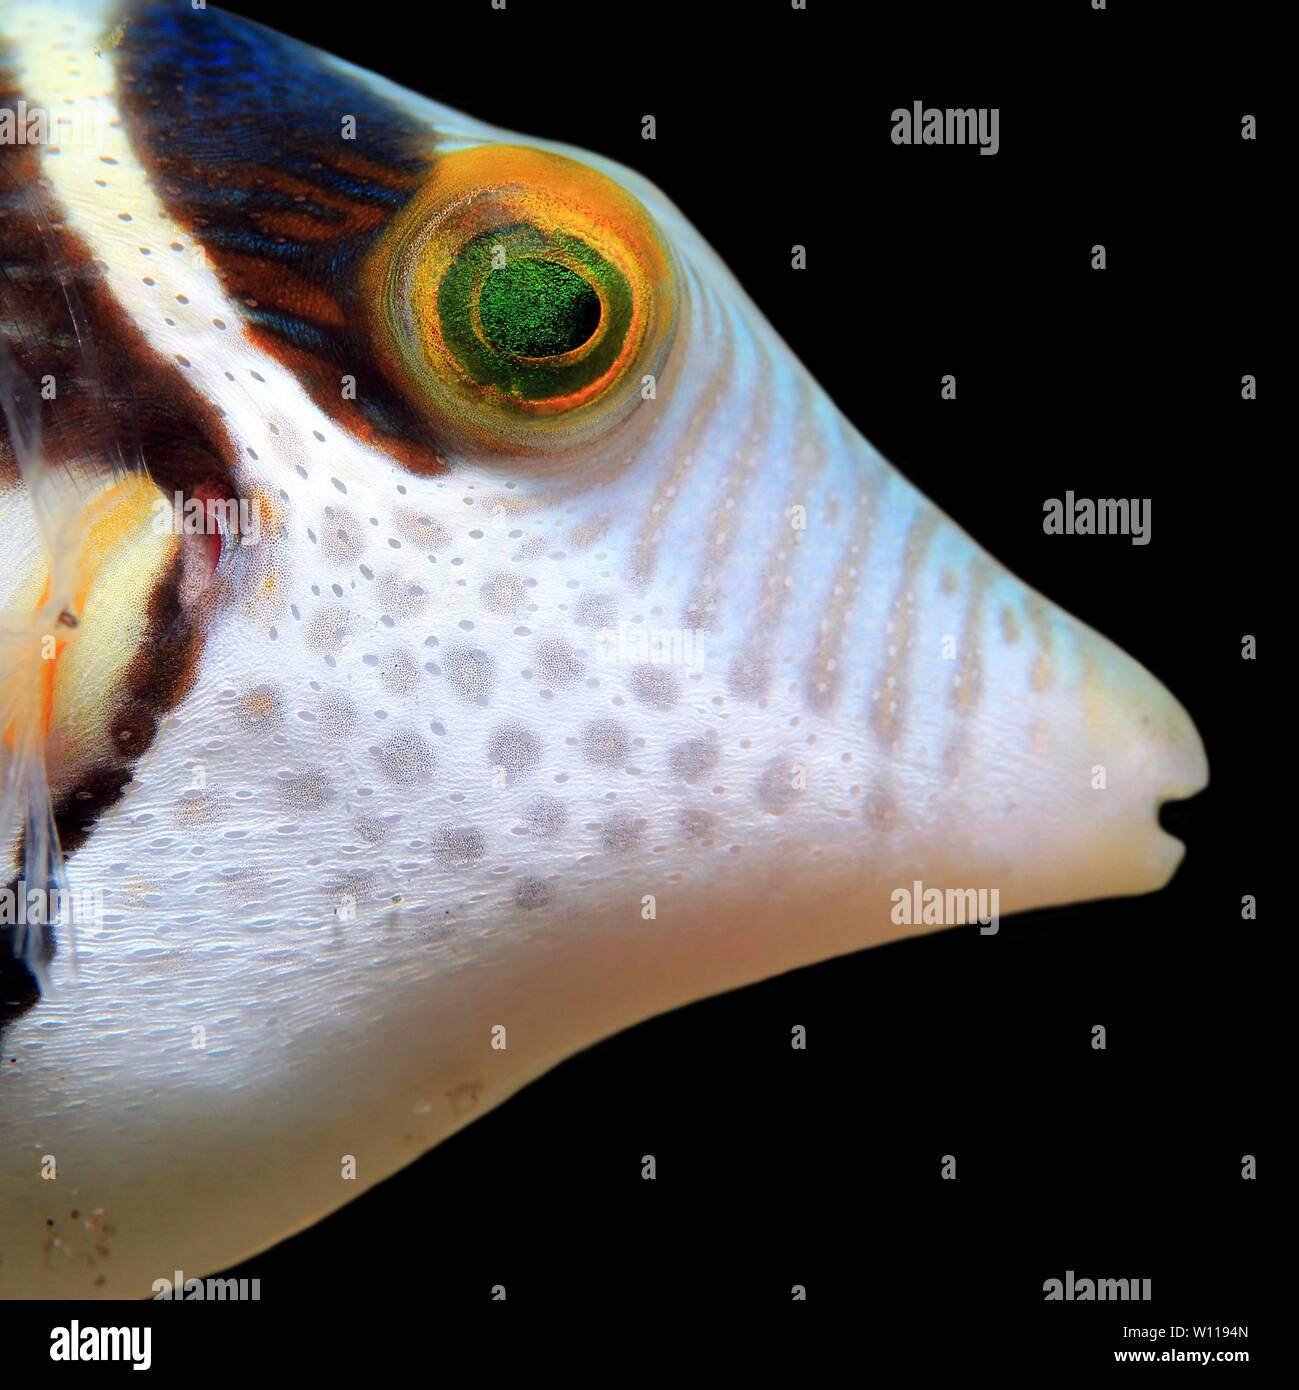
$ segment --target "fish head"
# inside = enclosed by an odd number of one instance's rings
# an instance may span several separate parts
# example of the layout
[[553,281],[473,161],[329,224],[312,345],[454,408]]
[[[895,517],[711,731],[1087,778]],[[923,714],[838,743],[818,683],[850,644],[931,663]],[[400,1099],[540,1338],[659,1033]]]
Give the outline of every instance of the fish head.
[[[995,891],[1000,913],[1162,887],[1183,851],[1157,824],[1158,805],[1205,784],[1205,754],[1187,712],[1140,664],[1012,576],[883,459],[814,381],[682,211],[637,172],[593,153],[496,129],[228,14],[168,6],[5,5],[5,88],[37,109],[93,112],[95,141],[8,154],[7,396],[5,639],[13,656],[10,847],[16,870],[103,895],[70,951],[56,927],[23,935],[14,966],[40,974],[4,1041],[15,1057],[0,1123],[0,1176],[15,1194],[0,1277],[80,1296],[136,1294],[176,1268],[207,1274],[315,1220],[584,1046],[651,1014],[809,962],[945,923],[910,910],[912,888]],[[46,1156],[117,1232],[107,1243],[47,1227]],[[76,643],[51,673],[40,646],[75,595]],[[101,558],[86,519],[126,498],[133,507]],[[41,400],[40,343],[64,355],[62,396]],[[42,259],[66,294],[37,289],[30,265]]]

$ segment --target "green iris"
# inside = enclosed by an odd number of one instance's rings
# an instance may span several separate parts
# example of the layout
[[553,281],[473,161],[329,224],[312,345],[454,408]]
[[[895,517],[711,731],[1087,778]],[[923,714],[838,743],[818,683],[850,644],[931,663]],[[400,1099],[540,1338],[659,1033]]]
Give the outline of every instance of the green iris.
[[528,258],[509,263],[489,276],[481,288],[478,307],[484,334],[494,346],[520,357],[541,358],[568,353],[588,341],[600,323],[601,311],[599,297],[583,277],[554,262]]
[[[545,232],[529,223],[516,223],[485,231],[464,244],[446,269],[437,291],[437,309],[446,345],[468,378],[517,401],[544,400],[578,392],[600,377],[618,357],[633,317],[633,294],[624,274],[582,240],[559,232]],[[577,361],[564,361],[565,355],[586,347]]]

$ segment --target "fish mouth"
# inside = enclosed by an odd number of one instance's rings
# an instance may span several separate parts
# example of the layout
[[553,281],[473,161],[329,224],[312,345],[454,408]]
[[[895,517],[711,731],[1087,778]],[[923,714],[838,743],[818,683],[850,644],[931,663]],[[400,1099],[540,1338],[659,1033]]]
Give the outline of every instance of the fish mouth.
[[1156,880],[1149,891],[1157,891],[1170,881],[1186,854],[1187,844],[1168,827],[1180,829],[1190,818],[1183,807],[1209,786],[1210,774],[1207,753],[1200,734],[1189,713],[1157,678],[1129,658],[1124,663],[1136,667],[1147,706],[1131,739],[1129,769],[1134,780],[1156,790],[1146,793],[1141,828],[1150,838]]
[[1166,780],[1155,798],[1154,818],[1163,834],[1177,847],[1179,863],[1187,847],[1179,835],[1189,831],[1192,814],[1185,805],[1206,790],[1210,783],[1210,769],[1204,742],[1189,715],[1180,705],[1176,706],[1180,717],[1170,736],[1167,768],[1164,772]]
[[1104,674],[1098,678],[1101,713],[1095,714],[1097,692],[1089,691],[1080,698],[1080,718],[1089,735],[1082,774],[1084,788],[1071,804],[1078,818],[1078,850],[1054,871],[1046,865],[1043,872],[1058,879],[1046,902],[1152,893],[1167,887],[1186,855],[1187,844],[1164,825],[1164,816],[1175,829],[1189,828],[1192,817],[1182,809],[1210,785],[1209,763],[1204,743],[1189,713],[1154,675],[1099,635],[1090,634],[1105,650]]

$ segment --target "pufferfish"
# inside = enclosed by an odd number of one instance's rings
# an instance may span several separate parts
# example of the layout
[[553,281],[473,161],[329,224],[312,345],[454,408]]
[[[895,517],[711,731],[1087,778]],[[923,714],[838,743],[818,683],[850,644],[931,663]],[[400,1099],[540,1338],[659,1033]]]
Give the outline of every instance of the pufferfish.
[[884,461],[819,388],[680,210],[637,173],[597,155],[495,129],[239,18],[186,4],[10,0],[0,6],[0,382],[7,427],[0,459],[0,688],[8,916],[0,927],[0,1296],[140,1297],[174,1270],[205,1276],[308,1226],[595,1040],[689,1001],[939,924],[895,911],[897,889],[996,889],[1001,912],[1160,889],[1184,851],[1157,823],[1158,806],[1206,785],[1206,755],[1187,713],[1144,667],[1013,577]]

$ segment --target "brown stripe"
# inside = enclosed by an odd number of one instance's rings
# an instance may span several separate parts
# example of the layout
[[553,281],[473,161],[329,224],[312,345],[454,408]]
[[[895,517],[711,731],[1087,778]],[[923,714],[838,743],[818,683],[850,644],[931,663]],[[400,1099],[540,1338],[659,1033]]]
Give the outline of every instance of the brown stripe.
[[[720,631],[723,617],[717,609],[721,574],[734,547],[740,518],[746,511],[746,493],[762,496],[759,468],[770,466],[770,461],[761,455],[761,442],[765,437],[772,407],[770,359],[763,353],[759,375],[750,398],[757,406],[745,429],[745,451],[752,455],[728,475],[727,488],[710,521],[708,533],[709,548],[701,574],[682,606],[682,623],[689,628]],[[746,441],[755,434],[760,442],[750,450]]]
[[[657,565],[660,541],[664,523],[682,497],[685,481],[697,467],[694,450],[706,428],[710,426],[717,402],[730,375],[730,357],[725,340],[718,344],[715,367],[703,391],[695,402],[692,419],[681,438],[673,444],[675,458],[666,476],[659,484],[646,508],[638,528],[628,567],[628,576],[633,582],[647,583],[653,578]],[[706,321],[701,330],[707,339],[709,329]]]
[[953,781],[958,777],[968,752],[970,733],[968,716],[980,703],[984,689],[981,649],[981,632],[984,615],[984,599],[994,574],[993,565],[986,559],[978,555],[970,566],[967,589],[968,595],[964,627],[960,643],[960,666],[949,694],[949,704],[957,712],[957,725],[943,754],[943,769],[948,778]]
[[[873,690],[870,716],[872,727],[885,750],[892,753],[904,728],[908,711],[910,655],[914,611],[917,601],[913,593],[921,567],[938,522],[938,513],[922,501],[920,514],[914,519],[908,533],[902,570],[886,615],[886,629],[880,636],[887,649]],[[891,633],[886,630],[890,620],[893,628]]]
[[1031,684],[1034,691],[1041,693],[1050,688],[1054,677],[1052,631],[1045,603],[1035,595],[1029,595],[1025,600],[1028,617],[1034,631],[1037,653],[1031,673]]

